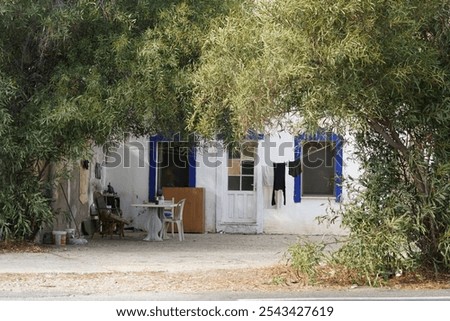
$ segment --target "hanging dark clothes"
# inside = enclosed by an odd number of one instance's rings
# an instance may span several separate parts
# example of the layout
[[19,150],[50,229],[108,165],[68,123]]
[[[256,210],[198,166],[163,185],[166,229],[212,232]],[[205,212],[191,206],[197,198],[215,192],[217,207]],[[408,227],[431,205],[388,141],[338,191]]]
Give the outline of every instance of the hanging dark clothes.
[[97,179],[101,179],[102,167],[100,163],[96,163],[95,166],[95,178]]
[[273,164],[274,168],[274,181],[273,188],[272,201],[272,205],[276,205],[275,195],[275,191],[282,190],[283,194],[284,201],[284,205],[286,205],[286,197],[285,193],[286,187],[285,179],[286,165],[285,163],[275,163]]
[[302,173],[301,158],[297,159],[288,163],[289,169],[289,175],[295,177],[299,176]]

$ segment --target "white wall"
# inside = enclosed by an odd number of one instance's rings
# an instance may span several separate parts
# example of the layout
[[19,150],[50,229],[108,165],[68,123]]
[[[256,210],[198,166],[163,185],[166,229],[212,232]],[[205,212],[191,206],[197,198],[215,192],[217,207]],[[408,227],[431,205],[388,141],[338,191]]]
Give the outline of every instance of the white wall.
[[217,198],[221,196],[218,195],[216,187],[217,185],[217,166],[218,158],[217,154],[219,151],[215,144],[207,145],[203,143],[201,147],[197,148],[196,160],[198,165],[196,172],[196,187],[203,187],[205,190],[205,232],[216,232],[216,206]]
[[[279,233],[286,233],[310,235],[315,234],[345,234],[346,232],[337,224],[330,226],[323,224],[318,224],[316,217],[326,215],[329,209],[336,209],[340,207],[342,203],[336,203],[334,197],[306,197],[302,196],[300,203],[294,203],[294,178],[286,172],[286,205],[278,203],[275,207],[271,205],[273,187],[263,184],[264,218],[264,232],[276,234]],[[286,133],[281,133],[269,136],[272,145],[269,149],[265,143],[266,149],[263,153],[265,158],[262,162],[262,166],[267,166],[274,162],[288,162],[294,160],[294,137]],[[351,159],[352,151],[351,141],[346,139],[343,149],[343,171],[344,179],[349,173],[355,178],[358,174],[358,168],[355,162]],[[347,196],[345,188],[343,188],[342,201],[345,202]],[[280,191],[280,196],[279,200],[283,201]]]
[[148,200],[149,168],[149,144],[147,138],[130,138],[108,157],[108,162],[104,166],[104,170],[105,176],[103,189],[109,182],[120,197],[121,207],[124,217],[132,221],[132,226],[136,228],[146,230],[146,226],[147,218],[143,211],[131,206],[134,203],[142,203]]
[[[130,138],[120,146],[110,159],[109,164],[105,165],[105,177],[103,189],[110,182],[120,197],[122,210],[125,218],[132,220],[132,226],[139,229],[146,230],[147,215],[144,211],[130,205],[138,202],[138,204],[148,200],[149,186],[149,145],[148,138]],[[205,230],[208,232],[215,232],[215,223],[216,213],[215,209],[216,195],[215,191],[216,181],[216,169],[211,165],[215,160],[215,158],[205,154],[206,159],[203,158],[203,153],[199,152],[197,155],[196,187],[205,187]]]
[[[270,136],[270,142],[274,145],[269,147],[260,141],[258,154],[260,159],[256,170],[257,190],[259,203],[254,205],[258,208],[258,223],[257,232],[271,233],[306,234],[341,234],[346,233],[337,225],[329,227],[318,224],[316,217],[325,215],[328,208],[339,207],[342,203],[336,203],[334,198],[321,197],[302,197],[301,203],[294,203],[293,197],[294,189],[294,178],[286,173],[286,205],[271,206],[272,186],[263,185],[263,177],[264,167],[269,165],[273,162],[286,162],[294,160],[294,137],[286,133],[281,133]],[[133,221],[132,226],[146,230],[146,216],[141,214],[138,210],[130,205],[134,203],[141,203],[148,199],[149,170],[149,149],[148,138],[132,138],[119,147],[104,169],[105,178],[102,180],[103,188],[110,182],[120,196],[122,209],[125,217]],[[199,147],[197,155],[196,187],[205,187],[205,228],[207,232],[216,232],[216,227],[222,214],[220,205],[226,196],[226,181],[222,178],[226,165],[224,152],[214,147]],[[352,151],[351,143],[346,141],[343,152],[343,173],[345,178],[349,174],[354,177],[358,177],[358,168],[355,162],[351,159]],[[345,202],[347,195],[343,188],[343,201]],[[221,167],[217,167],[217,161],[221,162]],[[236,227],[235,232],[242,230]]]

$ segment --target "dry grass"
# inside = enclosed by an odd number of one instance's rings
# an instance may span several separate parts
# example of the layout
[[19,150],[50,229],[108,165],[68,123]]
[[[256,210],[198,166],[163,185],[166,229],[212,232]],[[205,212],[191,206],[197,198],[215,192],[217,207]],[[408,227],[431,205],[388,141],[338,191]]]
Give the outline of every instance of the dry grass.
[[[349,287],[355,285],[367,285],[366,280],[362,278],[355,272],[343,267],[339,267],[321,266],[318,270],[316,277],[313,283],[306,275],[299,274],[289,266],[282,266],[274,267],[273,272],[275,282],[282,280],[284,284],[292,286],[300,286],[329,287]],[[419,270],[421,271],[407,272],[399,276],[393,276],[385,280],[380,280],[377,286],[382,287],[404,289],[445,289],[450,288],[450,274],[446,273],[437,273],[427,270]]]

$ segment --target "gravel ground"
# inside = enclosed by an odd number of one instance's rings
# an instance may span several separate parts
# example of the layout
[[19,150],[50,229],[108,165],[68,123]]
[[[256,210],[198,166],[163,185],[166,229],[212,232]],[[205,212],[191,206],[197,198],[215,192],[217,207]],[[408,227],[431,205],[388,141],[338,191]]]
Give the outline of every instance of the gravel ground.
[[142,240],[145,234],[137,232],[128,232],[123,240],[115,236],[111,239],[97,236],[85,245],[68,245],[64,247],[46,246],[41,251],[27,252],[11,252],[0,254],[0,299],[31,299],[48,298],[71,299],[95,297],[103,295],[107,297],[119,293],[127,293],[132,297],[147,293],[180,293],[184,294],[213,291],[240,291],[261,292],[281,289],[273,281],[274,270],[286,263],[284,255],[288,247],[299,238],[294,235],[239,235],[217,234],[187,234],[185,242],[179,242],[176,237],[160,242],[147,242]]
[[[7,252],[0,248],[0,300],[205,300],[235,300],[240,298],[309,297],[319,296],[326,297],[347,297],[355,295],[359,297],[417,297],[450,298],[450,279],[446,278],[438,282],[400,280],[391,284],[390,288],[369,288],[326,284],[322,287],[304,286],[287,268],[286,252],[289,246],[298,241],[299,235],[240,235],[218,234],[187,234],[185,241],[179,242],[177,238],[170,238],[161,242],[144,242],[145,232],[127,232],[123,240],[115,236],[111,239],[97,236],[84,245],[79,245],[9,248]],[[321,236],[309,236],[309,240],[322,240]]]

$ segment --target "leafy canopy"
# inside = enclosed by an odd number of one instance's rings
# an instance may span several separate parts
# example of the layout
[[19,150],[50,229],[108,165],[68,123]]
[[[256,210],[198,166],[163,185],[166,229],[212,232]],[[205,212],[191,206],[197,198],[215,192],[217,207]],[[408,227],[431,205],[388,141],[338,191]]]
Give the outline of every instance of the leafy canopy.
[[199,58],[203,38],[209,27],[209,21],[225,13],[237,1],[142,1],[120,0],[113,1],[65,0],[0,0],[0,126],[0,234],[7,238],[31,238],[41,225],[51,223],[53,217],[50,206],[54,181],[50,170],[51,164],[88,157],[91,145],[122,139],[125,134],[144,135],[184,131],[191,106],[190,102],[191,88],[189,76]]
[[189,125],[209,137],[220,131],[230,140],[242,139],[249,129],[264,131],[268,128],[283,128],[296,134],[300,131],[315,131],[320,126],[338,132],[350,131],[356,139],[357,155],[363,168],[358,194],[342,213],[343,225],[350,229],[348,244],[339,253],[339,260],[359,269],[363,274],[376,277],[398,268],[410,268],[421,264],[450,269],[450,163],[450,126],[450,59],[450,4],[448,0],[411,1],[369,0],[279,0],[275,1],[250,1],[233,15],[220,21],[209,35],[204,47],[201,66],[195,74],[194,111]]

